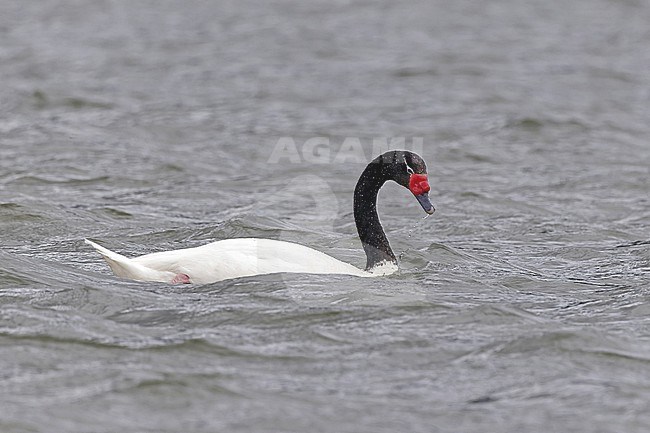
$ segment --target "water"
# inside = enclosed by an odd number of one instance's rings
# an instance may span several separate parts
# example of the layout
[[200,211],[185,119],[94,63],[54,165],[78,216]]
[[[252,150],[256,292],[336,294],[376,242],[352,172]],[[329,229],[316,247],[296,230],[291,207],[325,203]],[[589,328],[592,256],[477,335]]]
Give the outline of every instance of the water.
[[[48,2],[4,2],[0,7],[0,229],[0,430],[8,432],[260,432],[522,432],[644,432],[650,430],[650,282],[650,145],[650,32],[650,6],[640,1],[515,2],[284,2]],[[352,221],[351,200],[356,178],[372,155],[373,138],[405,137],[407,147],[422,139],[422,155],[428,163],[436,213],[428,219],[407,191],[390,184],[380,195],[380,215],[402,267],[399,274],[373,280],[338,276],[272,275],[191,287],[120,281],[82,240],[87,236],[129,256],[240,236],[260,236],[301,242],[362,267],[365,261]],[[271,160],[282,138],[294,140],[297,157]],[[304,142],[315,136],[329,140],[310,151]]]

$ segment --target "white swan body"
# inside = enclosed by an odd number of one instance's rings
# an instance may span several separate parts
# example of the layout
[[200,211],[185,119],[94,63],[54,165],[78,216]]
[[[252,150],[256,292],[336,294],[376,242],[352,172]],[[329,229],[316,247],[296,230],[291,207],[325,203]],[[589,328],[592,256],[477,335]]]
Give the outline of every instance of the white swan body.
[[[284,272],[293,273],[324,274],[342,274],[363,277],[382,275],[394,272],[397,268],[393,266],[379,266],[371,272],[364,271],[352,265],[336,259],[324,253],[296,243],[260,238],[236,238],[214,242],[198,247],[153,253],[133,258],[129,258],[111,251],[87,239],[86,243],[94,247],[104,258],[117,276],[142,281],[155,281],[171,283],[181,282],[203,284],[241,277]],[[178,278],[186,275],[187,279]]]
[[275,273],[342,274],[363,277],[391,274],[397,270],[397,259],[392,250],[378,218],[376,204],[378,191],[386,181],[392,180],[410,190],[426,213],[431,214],[435,210],[429,199],[428,193],[430,189],[427,178],[426,165],[420,156],[408,151],[388,151],[370,162],[359,178],[354,193],[354,217],[359,237],[367,258],[365,271],[314,249],[294,243],[268,239],[242,238],[223,240],[197,247],[149,254],[131,259],[111,251],[91,241],[85,240],[102,255],[117,276],[136,280],[175,283],[192,283],[203,284],[241,277]]

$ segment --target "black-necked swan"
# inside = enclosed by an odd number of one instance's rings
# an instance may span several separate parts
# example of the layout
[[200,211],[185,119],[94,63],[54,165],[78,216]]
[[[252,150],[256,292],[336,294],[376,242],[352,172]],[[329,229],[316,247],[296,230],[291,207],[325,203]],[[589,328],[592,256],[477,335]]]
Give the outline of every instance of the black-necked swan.
[[378,217],[376,205],[378,192],[386,181],[391,180],[409,189],[427,214],[435,212],[428,195],[429,187],[425,162],[419,155],[408,151],[389,151],[379,156],[369,163],[359,178],[354,191],[354,217],[358,233],[367,257],[366,269],[362,270],[314,249],[296,243],[260,238],[237,238],[218,241],[198,247],[153,253],[130,259],[107,249],[87,239],[86,243],[94,247],[104,258],[117,276],[142,281],[154,281],[172,283],[190,283],[203,284],[240,277],[284,272],[318,274],[343,274],[359,276],[383,275],[394,272],[397,268],[397,261]]

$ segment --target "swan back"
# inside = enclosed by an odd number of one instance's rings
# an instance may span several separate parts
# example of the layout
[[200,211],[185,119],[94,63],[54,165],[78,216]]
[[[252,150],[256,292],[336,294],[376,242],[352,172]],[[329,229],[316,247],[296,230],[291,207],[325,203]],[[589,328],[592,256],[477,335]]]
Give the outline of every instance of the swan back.
[[236,238],[214,242],[198,247],[153,253],[130,259],[102,247],[90,241],[86,241],[100,252],[116,275],[137,280],[172,282],[175,276],[182,274],[189,276],[192,283],[202,284],[234,278],[264,274],[280,273],[343,274],[359,276],[373,276],[371,274],[314,249],[295,243],[269,239],[249,238]]

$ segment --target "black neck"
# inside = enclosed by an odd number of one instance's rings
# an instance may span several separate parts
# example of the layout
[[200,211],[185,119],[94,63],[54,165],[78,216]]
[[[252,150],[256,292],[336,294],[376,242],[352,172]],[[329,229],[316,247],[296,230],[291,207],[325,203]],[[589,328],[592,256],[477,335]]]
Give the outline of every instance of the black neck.
[[357,229],[360,238],[367,257],[366,271],[378,264],[387,261],[397,264],[397,261],[378,217],[376,204],[378,191],[388,179],[382,169],[382,164],[376,163],[371,163],[366,168],[359,179],[354,192],[354,216]]

